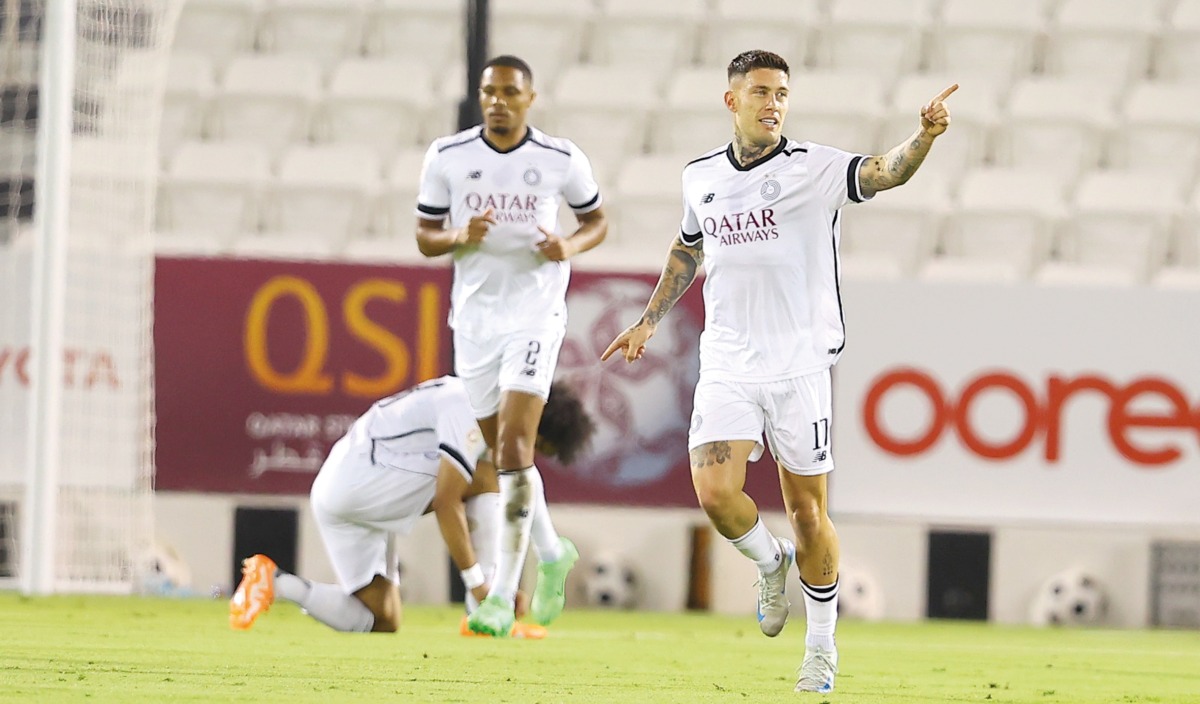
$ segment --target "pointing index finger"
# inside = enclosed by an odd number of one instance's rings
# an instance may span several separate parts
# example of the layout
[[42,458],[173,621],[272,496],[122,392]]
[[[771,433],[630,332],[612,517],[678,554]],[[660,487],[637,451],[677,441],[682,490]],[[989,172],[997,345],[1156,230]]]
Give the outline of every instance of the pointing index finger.
[[934,103],[943,101],[956,91],[959,87],[959,84],[955,83],[941,92],[932,102]]

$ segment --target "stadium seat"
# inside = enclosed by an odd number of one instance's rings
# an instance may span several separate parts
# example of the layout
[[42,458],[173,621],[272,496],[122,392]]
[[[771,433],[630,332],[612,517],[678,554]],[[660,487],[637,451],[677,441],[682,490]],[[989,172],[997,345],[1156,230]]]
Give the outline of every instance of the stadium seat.
[[695,156],[691,154],[657,154],[632,158],[625,162],[618,174],[611,201],[617,205],[610,213],[610,237],[631,246],[635,243],[652,247],[661,254],[679,232],[682,213],[682,173],[684,166]]
[[947,218],[942,248],[947,256],[970,261],[990,269],[1003,269],[1009,272],[998,277],[1014,280],[1030,276],[1039,264],[1048,258],[1056,230],[1065,215],[1065,185],[1046,172],[987,168],[969,171],[963,175],[956,206]]
[[390,153],[398,147],[416,147],[424,140],[424,124],[434,90],[431,73],[421,64],[388,60],[350,59],[340,63],[334,71],[329,88],[317,110],[313,131],[314,141],[360,144],[373,147],[382,152]]
[[213,61],[205,54],[193,52],[173,52],[170,57],[163,101],[163,112],[160,130],[160,151],[164,162],[180,142],[203,138],[205,130],[205,122],[210,100],[215,90],[215,79]]
[[996,165],[1045,170],[1071,178],[1098,165],[1105,136],[1115,120],[1113,107],[1104,91],[1096,81],[1043,78],[1029,78],[1016,85],[995,132],[994,158]]
[[213,59],[220,72],[235,55],[251,51],[255,48],[258,22],[266,0],[187,0],[182,7],[176,28],[172,50],[176,52],[200,52]]
[[[868,153],[875,148],[884,110],[884,89],[880,80],[873,76],[854,72],[822,71],[801,72],[790,78],[789,110],[785,132],[794,139],[825,144],[849,151]],[[896,136],[897,142],[912,132]]]
[[930,20],[930,2],[926,0],[871,0],[854,2],[837,2],[832,4],[828,21],[820,31],[816,55],[816,64],[821,67],[846,71],[860,71],[888,81],[899,75],[915,71],[922,62],[924,35]]
[[161,178],[158,217],[160,231],[227,243],[240,233],[257,230],[262,192],[270,177],[268,153],[258,144],[242,142],[184,142],[175,152],[166,172]]
[[459,59],[464,53],[464,23],[466,0],[378,0],[368,9],[365,45],[367,55],[423,62],[434,67]]
[[230,253],[239,258],[297,260],[318,260],[322,261],[332,259],[340,250],[339,243],[322,236],[308,231],[296,233],[273,232],[269,233],[249,233],[235,240],[230,247]]
[[260,26],[259,43],[261,50],[281,54],[300,54],[307,58],[318,61],[327,73],[343,58],[361,56],[364,41],[363,34],[368,0],[273,0],[266,8]]
[[750,48],[757,48],[775,52],[787,60],[794,74],[805,67],[820,15],[819,0],[761,0],[754,4],[754,12],[747,12],[744,0],[717,0],[713,10],[707,14],[701,29],[700,54],[699,58],[701,65],[724,70],[733,57]]
[[361,234],[371,222],[371,206],[375,201],[380,181],[381,165],[376,151],[361,145],[292,146],[282,157],[277,180],[268,186],[266,214],[263,219],[263,231],[294,234],[303,233],[328,239],[334,249],[339,249],[348,238]]
[[1133,88],[1121,111],[1121,123],[1113,132],[1108,151],[1108,162],[1113,167],[1159,171],[1162,178],[1177,179],[1190,184],[1197,173],[1197,166],[1200,162],[1200,92],[1196,85],[1178,84],[1143,83]]
[[1125,271],[1135,282],[1144,282],[1165,262],[1169,232],[1182,206],[1178,183],[1165,182],[1157,172],[1115,171],[1101,171],[1087,174],[1081,181],[1074,198],[1071,216],[1060,232],[1059,253],[1062,259],[1068,262]]
[[683,70],[673,75],[667,86],[666,100],[656,103],[650,118],[649,148],[652,153],[691,154],[692,158],[733,139],[732,116],[724,104],[723,97],[728,88],[725,70],[714,67],[703,67]]
[[1162,79],[1186,81],[1193,83],[1200,81],[1200,0],[1179,0],[1165,25],[1159,44],[1155,67],[1157,77]]
[[1016,268],[1002,261],[969,257],[965,257],[943,254],[927,260],[921,267],[917,276],[918,280],[929,283],[980,284],[1014,284],[1024,279]]
[[1102,76],[1116,86],[1122,86],[1147,74],[1153,37],[1158,30],[1161,22],[1156,4],[1152,2],[1131,2],[1127,0],[1063,0],[1047,33],[1045,68],[1046,74],[1080,78]]
[[[591,62],[603,65],[618,65],[652,67],[659,72],[693,63],[699,25],[706,11],[706,0],[673,0],[669,2],[648,2],[644,0],[600,0],[599,10],[592,25],[588,45],[588,56]],[[629,83],[635,79],[630,75]]]
[[940,229],[949,204],[945,182],[936,177],[918,172],[906,185],[879,193],[868,203],[846,205],[840,212],[842,223],[841,253],[848,259],[856,259],[856,265],[869,258],[893,262],[903,276],[912,275],[935,250]]
[[590,159],[597,177],[602,182],[611,182],[622,158],[641,154],[645,143],[649,108],[659,101],[660,85],[631,74],[629,68],[583,65],[576,65],[565,71],[551,100],[542,100],[535,119],[544,120],[546,132],[570,139],[580,146]]
[[210,136],[220,139],[258,141],[265,145],[276,156],[288,143],[306,140],[309,132],[311,114],[321,91],[320,68],[316,62],[296,57],[246,55],[235,58],[230,64],[219,93],[214,100]]
[[919,126],[919,109],[953,83],[958,82],[961,86],[948,101],[952,115],[953,125],[945,135],[939,138],[929,156],[921,167],[922,173],[936,173],[949,181],[966,169],[982,165],[990,156],[991,135],[997,125],[1001,95],[1000,81],[987,76],[973,76],[966,74],[917,74],[901,78],[894,91],[873,153],[883,153],[911,135]]
[[550,3],[543,0],[492,0],[490,7],[492,20],[490,38],[491,55],[512,54],[526,60],[534,73],[536,85],[548,86],[553,84],[563,68],[578,62],[582,58],[587,26],[595,11],[594,4],[589,0],[556,0]]
[[1032,72],[1035,65],[1035,53],[1042,29],[1046,22],[1046,0],[1006,0],[1002,2],[980,2],[976,0],[945,0],[935,32],[931,32],[929,70],[986,76],[1001,81],[1009,81]]
[[1153,284],[1160,288],[1200,290],[1200,206],[1200,189],[1192,200],[1191,207],[1187,208],[1180,224],[1173,235],[1169,249],[1168,265],[1159,270],[1153,278]]
[[409,149],[398,152],[386,166],[386,172],[378,206],[376,210],[378,217],[374,229],[375,233],[386,233],[393,238],[413,235],[417,217],[416,210],[417,199],[420,187],[421,172],[426,150]]

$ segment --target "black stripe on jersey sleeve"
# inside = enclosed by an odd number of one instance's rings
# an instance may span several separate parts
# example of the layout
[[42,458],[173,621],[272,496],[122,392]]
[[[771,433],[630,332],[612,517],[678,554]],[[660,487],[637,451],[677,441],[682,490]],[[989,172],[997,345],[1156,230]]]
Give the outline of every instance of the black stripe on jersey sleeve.
[[687,246],[694,247],[701,245],[704,237],[701,232],[692,233],[688,233],[682,230],[681,229],[679,237],[682,243]]
[[858,175],[860,165],[865,157],[861,156],[854,156],[850,161],[847,171],[847,191],[849,199],[856,203],[861,203],[864,199],[860,187],[860,181]]
[[[835,287],[837,300],[839,311],[839,320],[841,324],[843,335],[842,345],[835,349],[829,350],[829,354],[839,354],[844,350],[846,343],[846,330],[844,318],[844,312],[840,290],[840,275],[838,243],[838,223],[840,210],[834,212],[834,214],[831,224],[830,235],[831,233],[831,243],[834,266]],[[861,160],[862,156],[856,159]]]
[[419,212],[433,216],[443,216],[449,213],[450,209],[449,207],[440,207],[427,205],[422,203],[417,203],[417,209]]
[[439,443],[439,450],[446,454],[451,459],[458,464],[465,474],[468,479],[472,478],[474,473],[472,467],[466,461],[462,453],[445,443]]
[[543,142],[531,137],[528,141],[533,144],[540,147],[563,154],[569,157],[571,155],[570,151]]
[[590,207],[596,204],[600,198],[600,193],[598,190],[593,197],[587,201],[581,204],[575,204],[567,203],[574,210],[579,211]]

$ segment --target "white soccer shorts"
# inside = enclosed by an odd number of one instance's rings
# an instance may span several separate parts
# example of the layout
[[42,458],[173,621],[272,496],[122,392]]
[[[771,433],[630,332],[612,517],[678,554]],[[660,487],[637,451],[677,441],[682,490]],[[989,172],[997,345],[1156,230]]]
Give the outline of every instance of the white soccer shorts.
[[695,389],[694,406],[688,442],[689,451],[704,444],[721,441],[750,440],[758,443],[749,460],[757,460],[763,453],[762,439],[764,431],[774,458],[789,471],[801,475],[819,475],[832,471],[834,467],[831,449],[831,374],[827,370],[780,381],[756,383],[701,378]]
[[501,392],[514,390],[539,396],[544,399],[548,397],[565,332],[563,328],[503,334],[489,339],[474,339],[454,332],[454,359],[455,373],[465,382],[475,418],[486,418],[499,412]]
[[391,574],[386,562],[388,532],[405,534],[411,531],[413,524],[427,509],[434,495],[436,478],[426,474],[406,471],[372,464],[369,446],[343,438],[335,444],[314,482],[310,494],[311,509],[332,566],[346,593],[351,594],[368,585],[377,574],[387,577]]

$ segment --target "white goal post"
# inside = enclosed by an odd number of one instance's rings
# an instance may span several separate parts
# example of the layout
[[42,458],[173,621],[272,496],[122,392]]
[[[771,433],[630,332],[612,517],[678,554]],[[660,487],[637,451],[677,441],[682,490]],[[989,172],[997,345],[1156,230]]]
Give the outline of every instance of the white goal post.
[[26,593],[136,591],[140,563],[153,541],[153,221],[158,171],[158,133],[169,52],[182,0],[0,0],[0,275],[0,588],[19,588]]

